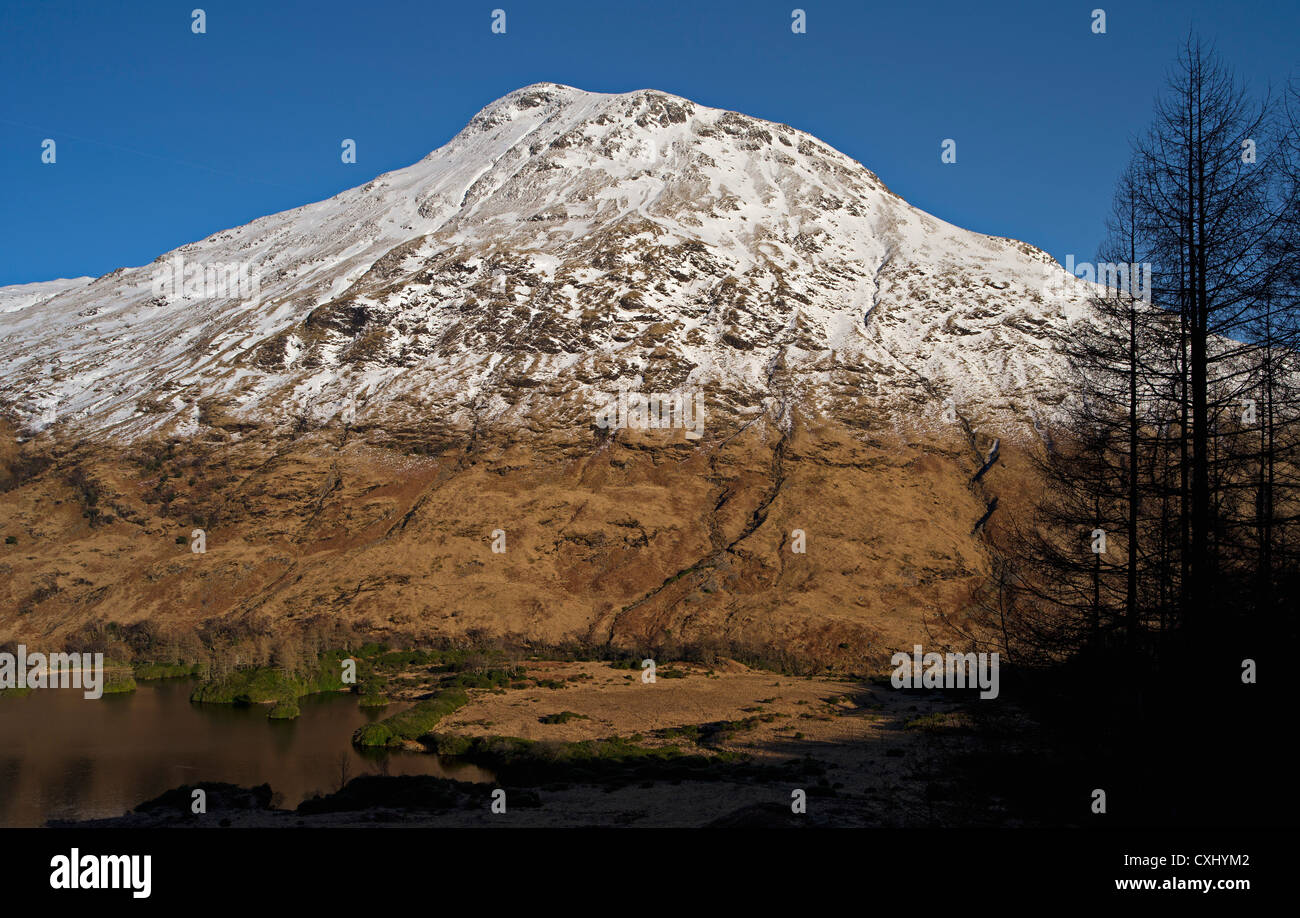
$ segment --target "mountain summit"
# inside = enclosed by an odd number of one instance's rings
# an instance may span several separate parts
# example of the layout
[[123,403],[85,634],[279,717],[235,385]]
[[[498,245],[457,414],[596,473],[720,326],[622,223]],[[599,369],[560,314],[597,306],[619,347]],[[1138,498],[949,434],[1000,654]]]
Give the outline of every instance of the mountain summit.
[[[716,419],[796,399],[808,410],[941,424],[945,408],[1008,420],[1036,417],[1052,402],[1059,365],[1053,341],[1084,297],[1049,256],[1023,243],[963,231],[911,207],[860,164],[800,131],[651,90],[609,95],[537,83],[487,106],[450,142],[421,161],[324,201],[254,221],[160,256],[153,264],[51,289],[49,297],[0,292],[0,329],[8,354],[0,391],[24,423],[39,428],[55,417],[72,429],[112,432],[126,439],[158,433],[191,433],[228,420],[293,430],[347,416],[362,424],[415,425],[445,436],[487,424],[526,424],[525,415],[542,414],[554,425],[588,427],[596,405],[613,389],[701,389]],[[234,265],[257,286],[185,288],[182,275],[224,279]]]

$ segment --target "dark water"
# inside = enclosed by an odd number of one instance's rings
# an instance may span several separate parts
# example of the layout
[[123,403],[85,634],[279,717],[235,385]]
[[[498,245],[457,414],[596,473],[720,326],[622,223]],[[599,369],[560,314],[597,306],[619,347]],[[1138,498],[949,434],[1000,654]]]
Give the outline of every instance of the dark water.
[[402,709],[396,705],[377,711],[360,709],[356,696],[341,693],[300,698],[301,718],[288,722],[267,720],[268,706],[193,705],[188,700],[193,684],[189,679],[141,683],[136,692],[87,701],[79,690],[37,690],[21,698],[0,698],[0,826],[36,826],[50,819],[79,819],[117,816],[173,787],[204,781],[226,782],[247,786],[269,783],[278,794],[276,805],[292,808],[316,791],[332,792],[340,785],[340,754],[346,755],[349,778],[368,773],[439,775],[469,781],[488,780],[486,773],[473,766],[448,762],[432,755],[403,752],[358,752],[349,740],[356,727]]

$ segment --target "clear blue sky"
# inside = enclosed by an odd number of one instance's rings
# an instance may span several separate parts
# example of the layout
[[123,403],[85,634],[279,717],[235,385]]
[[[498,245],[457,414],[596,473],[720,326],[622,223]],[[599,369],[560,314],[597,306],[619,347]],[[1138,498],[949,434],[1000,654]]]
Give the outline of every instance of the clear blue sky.
[[[1255,88],[1281,85],[1299,69],[1300,2],[1110,2],[1103,0],[832,2],[825,0],[488,0],[484,2],[277,0],[157,2],[2,0],[0,10],[0,285],[89,274],[146,263],[164,251],[269,213],[316,201],[417,160],[451,138],[480,107],[521,85],[548,80],[605,93],[654,88],[805,129],[865,164],[910,202],[962,227],[1028,240],[1058,257],[1090,258],[1097,247],[1115,178],[1126,162],[1129,135],[1144,128],[1179,42],[1194,25]],[[807,35],[791,33],[791,8],[807,10]],[[358,164],[340,162],[341,139],[357,140]],[[940,163],[942,139],[957,140],[957,165]],[[1090,11],[1105,8],[1108,34],[1092,34]],[[207,12],[207,35],[191,33],[191,9]],[[57,164],[41,164],[41,141],[57,140]],[[507,12],[506,35],[489,30],[494,6]]]

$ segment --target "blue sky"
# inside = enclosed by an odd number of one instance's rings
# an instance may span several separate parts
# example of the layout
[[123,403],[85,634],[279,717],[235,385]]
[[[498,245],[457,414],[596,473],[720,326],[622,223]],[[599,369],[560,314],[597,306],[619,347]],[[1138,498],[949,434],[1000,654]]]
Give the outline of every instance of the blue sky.
[[[0,20],[0,285],[82,275],[146,263],[164,251],[269,213],[316,201],[413,162],[450,139],[479,108],[517,87],[546,80],[606,93],[655,88],[807,130],[865,164],[908,201],[961,227],[1028,240],[1058,257],[1091,258],[1100,240],[1114,182],[1126,162],[1129,137],[1145,127],[1180,40],[1195,26],[1257,90],[1300,75],[1300,4],[1290,1],[1109,3],[1105,0],[830,2],[823,0],[489,0],[485,2],[288,0],[155,2],[3,0]],[[207,13],[207,34],[191,33],[191,10],[200,5]],[[340,162],[341,139],[357,140],[358,163]],[[943,139],[957,140],[957,164],[940,163]],[[793,7],[807,11],[807,34],[791,33]],[[490,32],[492,8],[506,10],[506,35]],[[1107,34],[1092,34],[1090,12],[1105,8]],[[57,140],[57,163],[41,163],[43,139]]]

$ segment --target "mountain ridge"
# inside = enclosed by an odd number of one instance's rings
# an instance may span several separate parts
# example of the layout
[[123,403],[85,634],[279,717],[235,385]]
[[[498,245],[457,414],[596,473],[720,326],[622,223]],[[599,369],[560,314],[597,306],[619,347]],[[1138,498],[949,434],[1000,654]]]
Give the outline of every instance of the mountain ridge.
[[[881,376],[907,390],[892,402],[909,410],[938,396],[1016,414],[1008,396],[1034,390],[1034,377],[1058,375],[1058,361],[1038,329],[1077,317],[1086,291],[1043,253],[1021,243],[962,231],[907,205],[862,165],[794,128],[715,109],[652,90],[600,95],[545,82],[522,88],[484,107],[452,140],[416,163],[314,204],[274,214],[166,253],[147,266],[116,271],[29,307],[0,314],[0,339],[16,351],[0,389],[25,425],[38,430],[51,409],[74,428],[135,437],[169,430],[189,434],[202,427],[205,399],[223,414],[293,414],[280,424],[326,423],[356,405],[352,397],[391,388],[400,372],[456,374],[442,392],[424,380],[406,389],[433,389],[430,407],[456,418],[450,427],[471,427],[472,406],[449,395],[491,389],[497,351],[513,378],[536,376],[534,362],[507,346],[525,333],[542,352],[571,354],[607,346],[625,357],[614,367],[587,367],[578,376],[586,401],[554,412],[569,424],[594,411],[591,379],[636,385],[719,384],[714,416],[771,396],[762,377],[782,346],[790,348],[808,390],[835,389],[834,371],[816,364],[829,353],[873,389]],[[260,303],[153,295],[155,273],[178,256],[201,265],[244,263],[262,274]],[[998,365],[957,353],[951,345],[970,335],[987,338]],[[430,307],[451,302],[483,308],[458,328]],[[450,332],[477,359],[456,361],[433,344]],[[1068,294],[1034,311],[1023,306],[1052,282]],[[932,298],[942,310],[941,322],[899,306]],[[625,270],[636,257],[661,260],[654,278]],[[1028,346],[1049,352],[1029,368],[1007,352]],[[394,307],[393,280],[402,280],[410,302]],[[927,326],[907,342],[897,328],[908,321]],[[1008,362],[1015,386],[992,384]],[[495,299],[485,276],[512,288]],[[563,376],[571,367],[553,359],[543,369]],[[962,294],[984,302],[972,309],[953,303]],[[394,333],[393,328],[422,321],[420,333]],[[838,401],[833,394],[811,400],[822,410]],[[666,273],[672,265],[694,277],[680,281]],[[493,405],[504,418],[513,393]],[[512,320],[520,298],[530,313]],[[307,365],[322,360],[336,377]],[[66,356],[71,342],[87,357]]]

